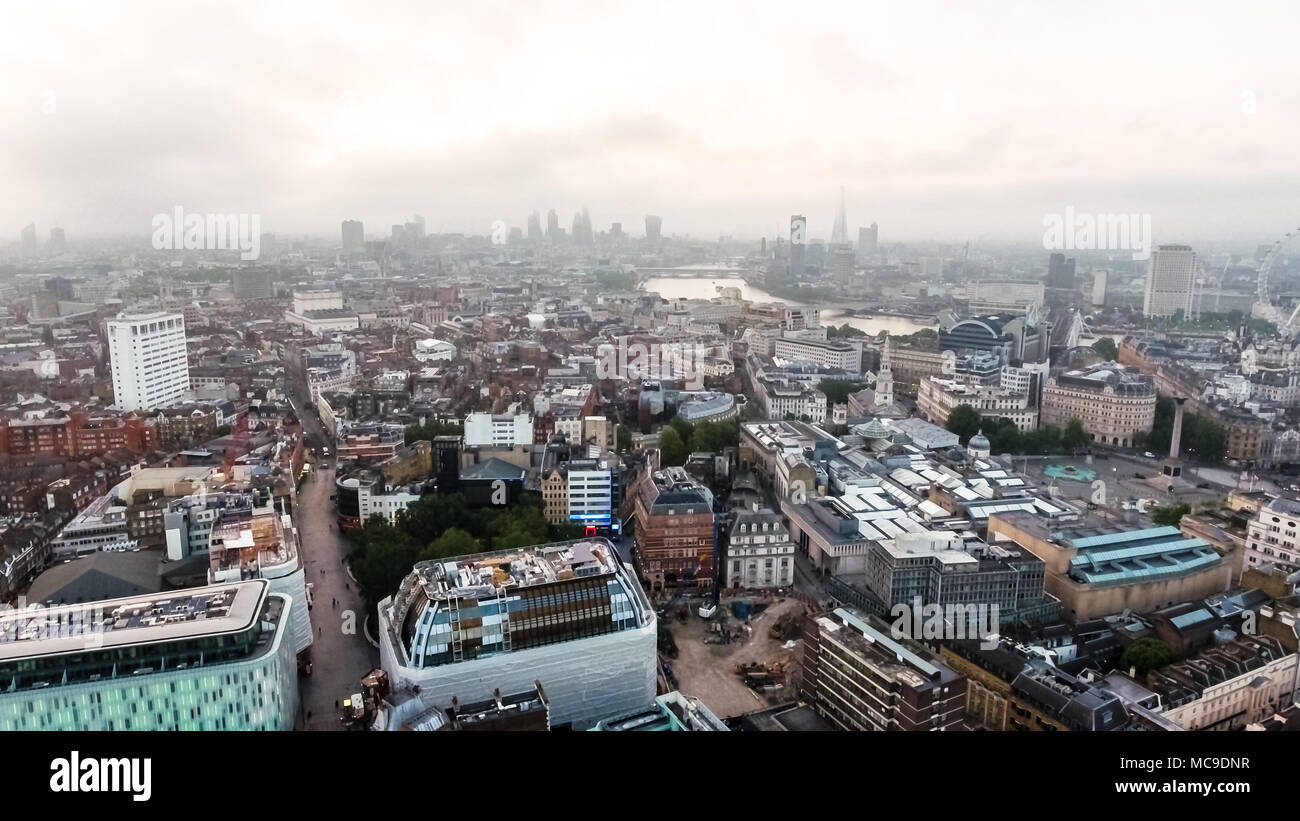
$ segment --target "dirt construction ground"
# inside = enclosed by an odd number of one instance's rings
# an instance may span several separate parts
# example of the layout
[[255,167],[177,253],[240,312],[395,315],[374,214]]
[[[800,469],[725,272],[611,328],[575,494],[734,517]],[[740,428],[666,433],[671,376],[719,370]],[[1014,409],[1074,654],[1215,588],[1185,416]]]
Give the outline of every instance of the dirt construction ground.
[[[801,601],[792,597],[782,600],[753,597],[723,598],[714,620],[706,621],[697,615],[698,600],[691,603],[687,620],[683,622],[670,612],[662,620],[669,625],[678,649],[677,659],[667,659],[678,682],[677,687],[683,694],[701,699],[708,708],[721,718],[727,718],[793,699],[788,675],[786,687],[765,695],[750,689],[735,672],[736,665],[750,662],[771,663],[784,660],[788,673],[792,672],[798,661],[799,643],[791,650],[782,649],[783,642],[769,637],[769,628],[786,612],[802,613],[806,605]],[[752,633],[745,635],[739,621],[732,616],[730,603],[736,601],[768,603],[768,607],[749,621]],[[724,624],[734,631],[740,629],[742,633],[729,644],[704,644],[711,621],[724,620]]]

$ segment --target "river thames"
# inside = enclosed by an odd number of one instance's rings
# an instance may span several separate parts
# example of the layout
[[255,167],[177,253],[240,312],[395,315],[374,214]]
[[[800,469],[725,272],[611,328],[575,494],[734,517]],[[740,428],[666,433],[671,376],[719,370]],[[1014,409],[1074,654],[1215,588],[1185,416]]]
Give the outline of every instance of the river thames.
[[[657,277],[645,280],[644,290],[657,293],[665,299],[711,299],[720,295],[719,289],[731,287],[739,289],[742,299],[758,302],[783,302],[792,306],[800,306],[806,304],[798,301],[776,297],[762,289],[749,284],[740,278],[730,277],[708,278],[685,278]],[[846,324],[872,335],[887,331],[893,336],[908,335],[925,328],[936,329],[936,324],[896,316],[846,317],[841,309],[821,305],[820,321],[824,325],[839,325]]]

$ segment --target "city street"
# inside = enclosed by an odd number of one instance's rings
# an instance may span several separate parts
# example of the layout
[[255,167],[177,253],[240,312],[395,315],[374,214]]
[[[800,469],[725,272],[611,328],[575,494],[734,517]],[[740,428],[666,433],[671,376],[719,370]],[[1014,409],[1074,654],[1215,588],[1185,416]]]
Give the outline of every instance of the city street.
[[315,635],[312,649],[313,675],[300,677],[302,705],[299,726],[314,730],[340,729],[334,703],[359,690],[361,678],[378,665],[378,651],[364,637],[365,612],[356,584],[351,581],[343,564],[348,542],[338,531],[330,495],[334,486],[334,470],[326,459],[303,485],[298,496],[297,518],[307,582],[314,584],[314,605],[311,614]]

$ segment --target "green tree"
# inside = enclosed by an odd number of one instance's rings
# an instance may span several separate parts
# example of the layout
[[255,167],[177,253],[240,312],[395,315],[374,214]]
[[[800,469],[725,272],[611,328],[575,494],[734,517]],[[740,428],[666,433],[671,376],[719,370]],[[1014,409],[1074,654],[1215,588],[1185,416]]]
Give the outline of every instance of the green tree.
[[531,504],[525,504],[507,510],[497,524],[497,534],[492,537],[492,549],[508,549],[544,543],[550,539],[550,525],[541,508]]
[[410,571],[418,556],[418,550],[402,531],[391,525],[381,517],[373,517],[357,532],[353,535],[354,547],[349,556],[350,567],[367,602],[373,605],[395,592],[403,579]]
[[1061,435],[1061,444],[1064,449],[1072,451],[1086,447],[1090,440],[1080,419],[1076,417],[1069,421]]
[[425,561],[479,553],[481,549],[479,541],[467,532],[458,528],[453,528],[448,530],[428,544],[426,548],[419,553],[418,561]]
[[609,270],[601,270],[594,273],[594,279],[600,290],[605,292],[616,291],[631,291],[637,287],[637,273]]
[[861,388],[861,383],[856,381],[841,379],[832,379],[828,378],[820,381],[817,386],[820,391],[825,394],[829,403],[836,404],[843,404],[847,402],[848,396]]
[[695,425],[691,436],[692,451],[720,453],[727,447],[735,447],[739,445],[739,420],[734,420],[725,422],[705,421]]
[[[1180,453],[1207,462],[1221,462],[1226,451],[1227,438],[1225,429],[1213,420],[1196,414],[1185,413],[1180,441]],[[1142,447],[1159,454],[1167,453],[1171,444],[1175,406],[1174,399],[1160,395],[1157,399],[1152,431],[1140,441],[1135,437],[1134,448]]]
[[1181,449],[1188,455],[1207,462],[1221,462],[1226,450],[1227,438],[1225,429],[1211,419],[1195,415],[1185,415],[1183,433],[1180,443]]
[[1091,346],[1093,350],[1110,361],[1116,361],[1118,357],[1118,350],[1114,341],[1106,336],[1095,341]]
[[463,427],[456,423],[432,420],[422,425],[411,425],[406,428],[404,438],[405,444],[409,445],[417,441],[432,441],[435,436],[446,435],[462,435]]
[[1129,644],[1121,656],[1120,665],[1124,670],[1133,669],[1138,677],[1144,676],[1150,671],[1167,665],[1174,660],[1175,655],[1171,648],[1158,638],[1149,637],[1139,639]]
[[679,416],[674,416],[669,422],[669,426],[678,434],[682,442],[688,453],[693,450],[692,439],[694,427],[691,423]]
[[426,545],[448,530],[456,528],[476,533],[479,526],[474,513],[467,505],[461,493],[430,495],[414,503],[405,510],[398,513],[396,525],[418,545]]
[[659,437],[660,463],[665,467],[684,465],[689,452],[679,433],[672,426],[662,428]]
[[980,429],[982,420],[978,412],[968,404],[958,404],[949,413],[946,425],[947,430],[958,435],[960,441],[964,444]]
[[580,538],[585,535],[585,526],[581,524],[567,522],[559,525],[554,524],[550,525],[549,532],[548,541],[562,541]]
[[846,323],[837,327],[831,324],[827,328],[827,339],[864,337],[869,335],[867,333]]
[[1178,527],[1183,516],[1191,512],[1190,504],[1182,503],[1174,503],[1168,505],[1160,506],[1153,509],[1150,514],[1152,520],[1156,525],[1173,526]]
[[1047,424],[1034,431],[1030,431],[1021,435],[1021,452],[1029,454],[1050,454],[1060,452],[1062,448],[1061,435],[1061,429]]
[[1277,325],[1269,320],[1258,318],[1251,318],[1248,323],[1248,327],[1250,331],[1257,335],[1266,337],[1275,335],[1277,331]]
[[1005,417],[994,419],[986,417],[982,428],[985,435],[989,440],[991,453],[996,455],[1005,453],[1012,454],[1021,452],[1021,434],[1014,421]]

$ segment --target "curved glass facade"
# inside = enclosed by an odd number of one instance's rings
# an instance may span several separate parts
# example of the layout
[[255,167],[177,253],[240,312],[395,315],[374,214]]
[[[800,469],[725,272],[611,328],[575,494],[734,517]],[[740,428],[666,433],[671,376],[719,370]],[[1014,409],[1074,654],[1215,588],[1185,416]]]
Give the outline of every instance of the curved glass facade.
[[[0,730],[292,730],[299,702],[296,655],[284,629],[293,600],[281,594],[265,593],[256,617],[246,628],[231,632],[122,644],[40,655],[44,641],[31,641],[31,655],[0,660]],[[141,634],[152,634],[152,628],[141,628]]]

